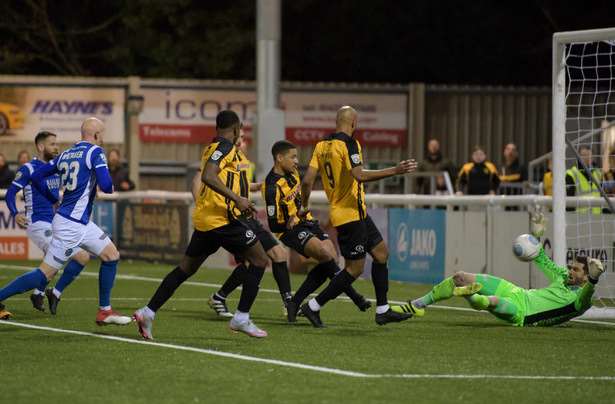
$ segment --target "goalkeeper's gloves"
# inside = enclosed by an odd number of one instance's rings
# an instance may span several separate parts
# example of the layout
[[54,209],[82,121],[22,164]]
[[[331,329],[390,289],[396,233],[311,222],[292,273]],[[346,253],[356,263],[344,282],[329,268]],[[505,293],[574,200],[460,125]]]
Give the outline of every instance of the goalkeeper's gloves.
[[602,262],[599,260],[591,257],[588,261],[588,276],[589,280],[592,284],[596,284],[599,278],[605,271]]
[[536,206],[535,210],[530,212],[530,226],[531,234],[535,237],[539,239],[544,235],[546,228],[547,220],[545,216],[541,207],[540,206]]

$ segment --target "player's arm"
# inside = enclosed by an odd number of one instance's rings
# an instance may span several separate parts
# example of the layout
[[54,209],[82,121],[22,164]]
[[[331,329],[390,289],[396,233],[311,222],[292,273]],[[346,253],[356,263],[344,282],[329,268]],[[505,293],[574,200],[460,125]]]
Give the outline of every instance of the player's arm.
[[[306,171],[301,184],[301,193],[302,209],[301,215],[305,215],[308,209],[309,204],[309,200],[314,183],[318,174],[318,164],[316,160],[314,155],[307,170]],[[316,163],[316,166],[312,165]]]
[[280,208],[281,198],[280,192],[276,183],[268,183],[265,188],[265,199],[267,214],[268,224],[271,231],[275,233],[284,233],[287,229],[286,223],[280,222],[279,217],[279,212]]
[[202,182],[219,194],[235,202],[237,208],[244,214],[249,213],[249,214],[257,212],[254,206],[249,200],[238,195],[223,184],[218,175],[221,171],[221,168],[214,162],[208,161],[205,166],[202,176]]
[[592,305],[592,299],[595,289],[595,287],[600,277],[605,271],[602,263],[599,259],[590,258],[588,261],[588,280],[577,294],[577,298],[575,302],[575,309],[582,313],[589,309]]
[[568,270],[565,268],[559,266],[552,261],[545,252],[544,248],[540,247],[540,251],[537,257],[533,261],[548,279],[551,283],[552,282],[559,279],[566,279],[568,275]]
[[401,175],[415,171],[417,167],[416,161],[411,159],[402,161],[396,166],[378,170],[372,170],[364,169],[362,165],[357,165],[353,167],[351,171],[352,175],[357,181],[364,182],[376,181],[397,175]]
[[51,160],[50,162],[40,167],[33,172],[31,176],[31,182],[32,186],[36,189],[49,201],[53,204],[57,203],[58,199],[51,191],[47,185],[45,179],[50,176],[59,173],[55,160]]
[[261,182],[253,182],[252,184],[251,182],[249,186],[250,192],[257,192],[261,190],[263,185],[263,183]]
[[97,148],[92,154],[91,159],[92,160],[91,164],[94,169],[98,187],[103,192],[109,194],[113,193],[113,183],[107,164],[106,158],[104,152],[101,148]]
[[26,165],[22,165],[16,174],[15,178],[12,182],[7,191],[5,198],[7,206],[10,212],[11,216],[16,217],[19,213],[16,206],[16,196],[20,190],[22,190],[30,181],[30,171]]

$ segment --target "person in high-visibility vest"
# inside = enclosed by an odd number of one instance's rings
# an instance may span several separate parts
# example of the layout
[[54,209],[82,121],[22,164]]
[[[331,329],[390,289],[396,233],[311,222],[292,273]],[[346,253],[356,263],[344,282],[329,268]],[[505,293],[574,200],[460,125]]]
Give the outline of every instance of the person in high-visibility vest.
[[[566,182],[567,196],[594,197],[599,197],[601,196],[598,188],[591,179],[586,171],[579,162],[580,167],[574,166],[566,171]],[[599,185],[602,180],[602,174],[600,170],[593,167],[592,156],[592,152],[590,148],[586,146],[581,146],[579,150],[583,163],[591,169],[591,174]],[[601,214],[603,208],[599,207],[593,207],[591,210],[593,214]],[[579,213],[587,213],[590,208],[578,208],[575,210]]]

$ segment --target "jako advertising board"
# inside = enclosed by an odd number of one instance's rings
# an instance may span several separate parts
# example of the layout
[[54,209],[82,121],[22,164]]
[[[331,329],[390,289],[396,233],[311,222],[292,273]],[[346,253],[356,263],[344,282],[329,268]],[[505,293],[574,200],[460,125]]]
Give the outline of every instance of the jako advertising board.
[[80,127],[84,119],[95,116],[105,122],[106,128],[104,141],[108,143],[123,143],[125,130],[124,110],[125,92],[123,88],[64,87],[58,86],[1,86],[0,91],[0,140],[5,141],[23,141],[32,142],[35,134],[40,131],[46,130],[57,134],[60,142],[74,142],[80,140]]
[[445,244],[446,214],[445,210],[424,210],[420,209],[412,210],[395,208],[389,210],[388,236],[389,244],[389,260],[390,278],[395,280],[428,284],[434,284],[443,280],[446,248]]
[[[298,145],[310,145],[316,143],[321,137],[334,130],[336,110],[343,105],[350,105],[356,108],[359,114],[358,130],[356,135],[363,146],[401,147],[405,145],[407,134],[407,95],[400,94],[334,93],[288,91],[281,94],[282,106],[285,112],[286,139]],[[140,138],[145,142],[202,143],[209,143],[215,134],[215,118],[218,112],[224,109],[231,109],[238,113],[248,134],[255,120],[256,110],[256,95],[253,91],[236,90],[177,89],[143,88],[145,99],[144,109],[140,117]]]

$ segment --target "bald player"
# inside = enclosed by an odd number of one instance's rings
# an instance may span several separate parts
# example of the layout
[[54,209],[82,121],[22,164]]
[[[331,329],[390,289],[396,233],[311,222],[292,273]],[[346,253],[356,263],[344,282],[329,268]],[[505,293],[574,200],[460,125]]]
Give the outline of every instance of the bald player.
[[375,289],[377,304],[375,320],[379,325],[406,320],[411,317],[413,313],[405,313],[397,307],[395,311],[389,306],[387,298],[388,286],[388,250],[379,231],[366,211],[363,183],[409,173],[415,170],[418,164],[413,160],[403,160],[396,166],[380,170],[367,170],[363,168],[363,161],[360,143],[353,137],[357,126],[357,111],[348,105],[337,110],[336,123],[336,132],[327,136],[317,143],[302,185],[302,205],[307,212],[310,194],[316,177],[319,173],[330,205],[330,220],[337,231],[338,242],[342,255],[345,259],[345,269],[339,272],[319,295],[300,307],[302,311],[315,328],[324,326],[320,318],[320,308],[346,290],[363,271],[366,253],[373,257],[372,280]]
[[111,240],[90,218],[97,185],[105,193],[113,193],[112,180],[108,169],[104,151],[100,146],[103,142],[105,127],[101,120],[93,117],[85,120],[81,127],[81,140],[54,159],[34,171],[31,178],[32,186],[53,204],[58,203],[58,197],[52,193],[46,183],[45,178],[60,173],[60,185],[64,190],[63,198],[52,222],[52,240],[39,267],[17,278],[0,290],[0,318],[6,318],[10,316],[1,302],[11,296],[37,288],[42,289],[81,248],[99,257],[101,261],[99,276],[99,309],[95,320],[98,325],[124,325],[132,322],[130,317],[120,315],[111,308],[110,298],[119,259],[119,252]]

